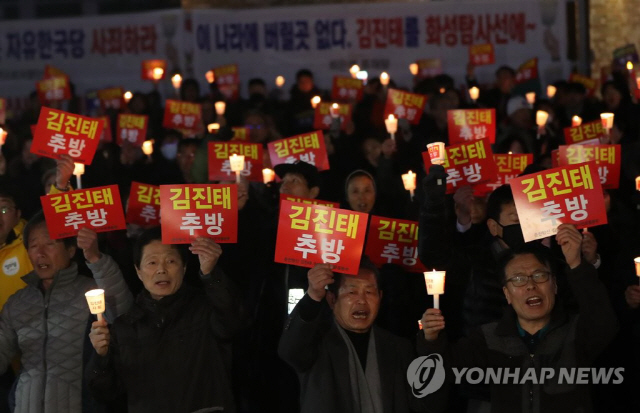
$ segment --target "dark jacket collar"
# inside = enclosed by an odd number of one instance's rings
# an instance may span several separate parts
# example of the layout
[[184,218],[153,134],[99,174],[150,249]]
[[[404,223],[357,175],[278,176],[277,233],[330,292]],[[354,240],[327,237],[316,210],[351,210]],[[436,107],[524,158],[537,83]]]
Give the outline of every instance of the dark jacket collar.
[[140,292],[136,298],[136,303],[124,317],[128,322],[132,323],[143,318],[146,314],[163,315],[175,312],[187,300],[192,296],[193,288],[183,283],[177,292],[171,295],[164,297],[159,300],[153,299],[148,291],[144,289]]
[[[519,337],[517,316],[511,305],[505,309],[502,317],[498,322],[495,332],[497,336],[508,336]],[[566,323],[568,319],[568,316],[561,303],[560,304],[557,300],[551,314],[551,318],[546,331],[547,333]]]
[[[62,287],[67,285],[73,282],[78,276],[78,270],[77,265],[73,260],[68,268],[61,270],[56,274],[54,276],[53,282],[51,286],[51,290],[55,287]],[[35,270],[33,270],[21,278],[27,285],[36,288],[38,288],[41,282],[41,281]]]

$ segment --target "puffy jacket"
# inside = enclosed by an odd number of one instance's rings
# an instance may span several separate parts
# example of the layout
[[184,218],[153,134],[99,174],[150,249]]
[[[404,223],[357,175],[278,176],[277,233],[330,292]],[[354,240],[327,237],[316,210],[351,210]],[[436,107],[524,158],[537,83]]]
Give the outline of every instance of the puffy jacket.
[[6,243],[0,250],[0,310],[4,305],[10,296],[20,289],[25,287],[26,283],[20,278],[34,269],[33,268],[30,261],[25,247],[24,247],[22,234],[26,221],[21,219],[9,235]]
[[0,314],[0,373],[4,372],[12,358],[20,351],[23,367],[17,383],[15,413],[80,413],[82,409],[82,388],[83,350],[90,313],[84,293],[98,286],[106,291],[107,312],[106,317],[113,319],[131,306],[133,298],[116,263],[104,253],[100,260],[88,266],[94,275],[94,279],[79,275],[75,262],[55,275],[52,286],[43,293],[39,287],[40,281],[34,270],[22,278],[28,285],[11,296]]

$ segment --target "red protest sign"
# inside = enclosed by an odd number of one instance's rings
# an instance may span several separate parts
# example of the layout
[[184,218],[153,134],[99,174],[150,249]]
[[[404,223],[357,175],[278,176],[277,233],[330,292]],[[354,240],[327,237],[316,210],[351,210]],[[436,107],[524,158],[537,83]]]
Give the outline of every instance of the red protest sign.
[[332,111],[336,111],[334,115],[340,118],[340,129],[345,130],[352,117],[352,106],[348,104],[337,104],[338,106],[337,110],[332,108],[332,103],[321,102],[316,106],[314,120],[313,129],[325,130],[330,128],[333,117],[332,116]]
[[141,147],[146,138],[146,136],[148,125],[148,115],[119,114],[117,120],[117,144],[121,146],[125,140],[136,146]]
[[45,67],[44,74],[44,78],[60,77],[64,77],[68,78],[69,76],[63,71],[55,67],[48,64]]
[[445,149],[446,155],[446,159],[442,166],[444,167],[447,174],[447,194],[454,193],[457,188],[464,185],[469,185],[473,186],[479,183],[497,180],[497,169],[493,158],[493,154],[488,139],[481,139],[470,143],[466,143],[450,146]]
[[586,76],[581,75],[577,73],[571,73],[569,78],[569,82],[574,82],[582,84],[586,89],[589,96],[593,96],[597,88],[598,83],[596,80]]
[[572,145],[570,146],[559,146],[559,165],[567,165],[578,164],[591,161],[595,161],[601,185],[607,189],[615,189],[619,187],[621,162],[621,145]]
[[311,204],[315,205],[326,206],[334,208],[339,208],[339,203],[336,202],[313,199],[303,198],[285,194],[280,194],[280,203],[285,200],[298,203]]
[[160,224],[160,187],[153,185],[141,183],[133,181],[131,187],[129,198],[127,203],[126,222],[130,224],[134,224],[142,226],[156,226]]
[[563,166],[538,173],[513,179],[510,184],[514,195],[514,199],[523,233],[526,242],[547,237],[556,234],[558,225],[565,223],[575,224],[579,228],[583,228],[606,224],[607,220],[603,194],[595,163],[590,162],[582,164]]
[[98,117],[97,119],[102,121],[103,123],[103,129],[99,140],[102,141],[109,143],[112,142],[112,138],[111,123],[109,117],[105,116],[101,116],[103,117]]
[[354,79],[350,77],[334,76],[331,97],[332,100],[341,101],[355,100],[359,101],[362,97],[364,87],[363,80],[359,79]]
[[416,63],[418,66],[418,72],[417,76],[420,78],[434,77],[443,73],[442,64],[442,60],[438,58],[432,58],[430,59],[422,59],[417,61]]
[[216,243],[237,243],[237,222],[238,218],[237,199],[237,185],[233,184],[220,185],[204,184],[192,184],[190,185],[161,185],[160,189],[162,240],[163,244],[186,244],[198,237],[212,238]]
[[[164,79],[166,74],[167,65],[167,61],[162,59],[152,59],[148,60],[143,60],[141,67],[141,80],[149,80],[156,81]],[[157,79],[154,75],[154,69],[161,68],[163,73]]]
[[100,104],[103,110],[111,109],[120,110],[124,105],[124,92],[123,88],[119,87],[115,88],[103,89],[97,92],[98,97],[100,101]]
[[7,106],[6,99],[4,98],[0,98],[0,125],[1,125],[5,124],[6,120],[6,110]]
[[317,131],[267,143],[271,162],[273,166],[284,163],[293,163],[298,160],[303,161],[315,166],[320,171],[329,170],[329,163],[323,135],[322,131]]
[[108,186],[77,190],[68,192],[44,196],[40,197],[50,237],[54,239],[64,238],[77,235],[80,228],[89,228],[97,232],[103,232],[123,229],[127,229],[117,185]]
[[430,156],[428,151],[424,151],[423,153],[422,151],[423,164],[424,170],[428,173],[429,170],[432,165]]
[[263,164],[263,149],[261,144],[234,142],[208,142],[208,176],[210,181],[223,180],[235,180],[235,173],[231,169],[229,157],[233,154],[244,156],[244,169],[240,174],[250,181],[263,182],[262,170]]
[[521,65],[518,69],[516,77],[516,81],[518,84],[523,83],[529,80],[538,78],[538,58],[532,58]]
[[43,79],[35,83],[40,103],[45,104],[51,101],[57,101],[70,99],[71,95],[68,77],[63,76],[57,76]]
[[88,165],[92,162],[103,127],[103,121],[69,113],[42,106],[31,148],[31,153],[55,159],[59,158],[63,154],[67,154],[74,158],[74,161]]
[[421,117],[427,100],[427,96],[419,94],[415,94],[395,89],[389,89],[385,106],[384,115],[384,119],[388,118],[388,115],[392,114],[399,119],[407,119],[410,123],[415,125],[419,123]]
[[184,101],[168,100],[166,102],[163,120],[163,127],[171,129],[178,129],[183,130],[196,131],[201,127],[202,111],[201,104],[193,103]]
[[589,143],[590,144],[596,144],[604,140],[607,138],[605,129],[604,129],[600,120],[582,124],[578,126],[564,128],[565,141],[568,145]]
[[239,72],[237,64],[232,64],[219,67],[213,69],[216,84],[220,92],[224,95],[227,100],[237,100],[239,97]]
[[496,131],[496,120],[495,109],[462,109],[458,110],[447,110],[449,144],[456,144],[481,139],[488,138],[492,144],[495,143]]
[[495,51],[493,45],[490,43],[485,44],[473,45],[469,46],[469,60],[473,65],[477,66],[493,64],[495,63]]
[[232,131],[234,135],[232,139],[234,141],[250,141],[250,129],[247,127],[231,127]]
[[408,272],[423,272],[427,270],[418,258],[418,222],[374,216],[371,216],[371,220],[365,250],[366,254],[376,266],[380,267],[385,264],[395,264],[400,266]]
[[557,149],[551,151],[551,155],[552,167],[555,168],[559,166],[559,150]]
[[334,271],[349,274],[357,274],[364,243],[368,214],[316,205],[311,205],[286,201],[281,201],[276,245],[275,262],[296,265],[310,268],[319,263],[329,263],[334,265]]
[[513,179],[519,176],[529,164],[533,163],[533,154],[494,154],[493,157],[497,170],[497,179],[491,182],[478,185],[474,187],[474,194],[479,195],[484,195],[494,190],[504,184],[508,184]]

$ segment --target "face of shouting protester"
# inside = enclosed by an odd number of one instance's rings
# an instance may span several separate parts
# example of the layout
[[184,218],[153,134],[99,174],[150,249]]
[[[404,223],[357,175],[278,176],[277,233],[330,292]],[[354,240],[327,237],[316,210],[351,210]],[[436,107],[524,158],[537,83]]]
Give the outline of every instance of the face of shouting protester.
[[343,329],[357,333],[365,333],[370,329],[377,316],[381,300],[382,294],[378,287],[375,275],[371,270],[361,268],[357,276],[347,275],[342,275],[341,285],[338,289],[337,296],[331,292],[327,292],[327,299],[329,304],[333,311],[336,321]]
[[350,180],[347,186],[347,200],[352,210],[359,212],[369,213],[374,207],[376,197],[374,184],[370,178],[366,176],[357,176]]
[[153,299],[158,300],[162,298],[176,293],[181,287],[186,270],[186,266],[182,259],[178,250],[173,245],[162,244],[161,240],[155,240],[144,246],[140,263],[140,268],[136,267],[137,273],[145,288],[150,294]]
[[27,252],[30,260],[35,272],[42,281],[46,289],[52,283],[55,275],[61,270],[68,268],[75,253],[76,248],[71,246],[67,247],[62,240],[54,240],[50,238],[48,230],[45,223],[43,222],[32,229],[29,234],[27,244]]

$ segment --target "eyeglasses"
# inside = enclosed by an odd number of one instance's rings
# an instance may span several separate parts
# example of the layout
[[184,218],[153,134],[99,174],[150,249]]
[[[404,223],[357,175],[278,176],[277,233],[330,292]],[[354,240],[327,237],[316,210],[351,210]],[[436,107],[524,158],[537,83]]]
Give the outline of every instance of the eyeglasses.
[[0,213],[3,214],[7,214],[10,210],[14,210],[17,208],[10,206],[3,206],[1,207],[0,208]]
[[527,285],[530,277],[536,284],[541,284],[546,282],[549,280],[551,273],[547,271],[540,271],[528,276],[524,275],[517,275],[508,279],[507,282],[511,282],[515,287],[521,287]]
[[253,129],[259,130],[265,127],[264,125],[257,124],[255,125],[249,124],[244,126],[250,129],[251,130],[255,130]]

